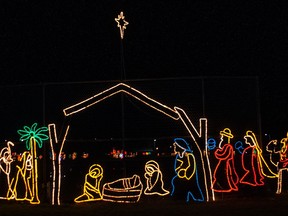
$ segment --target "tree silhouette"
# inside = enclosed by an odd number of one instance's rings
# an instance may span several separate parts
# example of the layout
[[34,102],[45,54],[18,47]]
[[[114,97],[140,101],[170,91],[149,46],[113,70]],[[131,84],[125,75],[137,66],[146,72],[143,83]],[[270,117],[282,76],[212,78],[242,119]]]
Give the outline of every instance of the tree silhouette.
[[40,202],[38,195],[38,183],[37,179],[38,179],[37,158],[37,144],[39,148],[42,148],[43,142],[43,140],[48,140],[49,136],[44,133],[48,131],[48,127],[41,127],[37,129],[37,123],[35,123],[30,127],[26,126],[25,125],[23,130],[19,130],[17,131],[20,136],[20,141],[25,141],[26,143],[26,149],[29,150],[32,156],[32,198],[30,202],[32,204],[39,204]]

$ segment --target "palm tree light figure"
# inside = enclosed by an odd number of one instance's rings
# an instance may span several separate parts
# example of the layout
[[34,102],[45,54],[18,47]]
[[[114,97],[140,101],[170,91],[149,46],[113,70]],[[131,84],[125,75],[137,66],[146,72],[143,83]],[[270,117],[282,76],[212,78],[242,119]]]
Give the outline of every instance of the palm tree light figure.
[[42,148],[43,142],[43,140],[48,140],[49,136],[44,133],[48,131],[48,127],[41,127],[37,129],[37,123],[35,123],[30,127],[26,126],[25,125],[23,130],[19,130],[17,131],[20,136],[20,141],[25,141],[26,143],[26,149],[31,152],[32,160],[32,198],[30,202],[32,204],[39,204],[40,202],[38,195],[38,184],[37,180],[38,176],[37,163],[37,144],[39,148]]

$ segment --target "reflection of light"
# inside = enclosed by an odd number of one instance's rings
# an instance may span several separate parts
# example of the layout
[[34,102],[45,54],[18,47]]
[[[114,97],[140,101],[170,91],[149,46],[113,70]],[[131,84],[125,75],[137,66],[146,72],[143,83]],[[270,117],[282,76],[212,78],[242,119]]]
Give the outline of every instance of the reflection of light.
[[65,152],[61,152],[60,157],[61,160],[65,160],[66,159],[66,155]]
[[72,160],[75,160],[77,158],[77,154],[78,153],[74,152],[72,154]]
[[82,158],[86,159],[87,158],[89,157],[89,153],[83,152]]
[[123,159],[125,157],[135,157],[135,153],[129,152],[129,153],[126,151],[120,150],[116,150],[114,147],[111,152],[107,154],[110,156],[117,159]]

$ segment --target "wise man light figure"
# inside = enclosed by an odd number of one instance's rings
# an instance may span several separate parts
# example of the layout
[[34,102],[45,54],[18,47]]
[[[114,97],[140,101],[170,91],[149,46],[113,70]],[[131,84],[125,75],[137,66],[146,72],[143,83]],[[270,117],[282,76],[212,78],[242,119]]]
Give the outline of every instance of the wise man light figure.
[[235,168],[234,161],[234,152],[233,147],[230,142],[230,140],[234,137],[231,132],[232,131],[228,128],[223,129],[225,130],[220,131],[220,140],[218,148],[215,152],[214,154],[218,162],[214,171],[213,176],[213,181],[212,186],[215,192],[225,192],[238,191],[238,187],[237,185],[239,181],[239,178]]
[[244,135],[245,143],[249,145],[244,150],[242,156],[242,166],[245,172],[243,176],[240,180],[240,183],[245,184],[247,184],[253,186],[263,186],[264,184],[264,177],[261,171],[261,167],[260,154],[263,152],[257,144],[255,136],[253,132],[251,131],[247,131],[245,137]]

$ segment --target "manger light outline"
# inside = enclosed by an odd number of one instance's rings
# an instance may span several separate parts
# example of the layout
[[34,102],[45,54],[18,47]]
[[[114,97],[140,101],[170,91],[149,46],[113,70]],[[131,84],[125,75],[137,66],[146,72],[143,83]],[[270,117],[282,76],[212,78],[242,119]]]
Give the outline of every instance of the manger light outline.
[[[178,114],[180,119],[188,131],[194,142],[200,154],[200,157],[203,171],[204,179],[205,192],[206,196],[206,201],[208,201],[211,199],[209,198],[208,183],[205,168],[203,155],[197,140],[196,141],[196,137],[200,138],[204,136],[205,146],[205,152],[208,152],[207,141],[207,118],[200,118],[199,121],[199,131],[197,130],[184,110],[178,107],[174,107],[175,110]],[[211,186],[209,189],[211,190],[212,200],[215,201],[215,195],[214,190],[212,187],[212,173],[209,159],[208,154],[205,154],[207,165],[209,176],[209,183]],[[206,134],[202,134],[204,129],[205,133]],[[193,134],[194,133],[196,133],[196,136]]]
[[68,107],[63,110],[65,116],[69,116],[73,114],[75,114],[92,106],[121,92],[125,93],[131,96],[145,104],[150,107],[162,113],[175,120],[178,120],[179,118],[176,111],[165,105],[149,97],[138,90],[124,83],[120,83],[107,89],[99,93],[80,102],[72,105]]
[[[52,205],[56,204],[55,203],[55,199],[56,177],[56,167],[55,160],[56,160],[55,156],[55,152],[54,150],[52,138],[56,139],[55,140],[55,143],[59,143],[58,142],[57,136],[55,128],[55,124],[50,124],[48,125],[49,137],[49,141],[51,150],[52,162],[52,194],[52,198],[51,196],[52,201]],[[58,201],[58,205],[60,204]],[[53,136],[52,134],[53,131]],[[51,129],[52,128],[54,129]]]
[[[58,144],[58,141],[56,131],[56,125],[54,124],[50,124],[48,125],[49,135],[49,141],[51,149],[52,159],[53,174],[52,181],[52,205],[56,204],[55,203],[55,199],[56,181],[56,162],[55,164],[56,159],[55,155],[57,154],[53,146],[53,143],[57,144]],[[61,153],[65,143],[68,133],[70,126],[68,125],[66,129],[64,137],[61,143],[61,144],[58,157],[58,176],[57,195],[57,204],[60,205],[61,182],[61,158]],[[54,142],[53,141],[53,139],[55,139]]]
[[[134,203],[139,202],[143,189],[143,185],[142,183],[139,175],[134,174],[132,177],[122,178],[116,180],[108,183],[104,183],[102,191],[103,201],[115,202],[122,203]],[[112,186],[117,185],[117,188]],[[113,195],[113,194],[117,194],[118,195]]]
[[[204,184],[206,197],[206,201],[210,200],[208,188],[208,184],[212,185],[212,174],[208,154],[203,155],[200,147],[198,142],[200,138],[204,140],[203,147],[205,152],[208,152],[207,143],[207,118],[199,118],[199,132],[195,127],[183,109],[175,106],[173,109],[149,97],[143,93],[132,87],[123,83],[119,83],[95,95],[68,107],[63,110],[65,116],[69,116],[80,112],[112,96],[122,92],[127,94],[142,102],[144,104],[171,118],[175,120],[181,120],[194,142],[197,151],[200,156],[202,165],[202,174],[204,178]],[[206,174],[204,159],[204,155],[207,163],[207,168],[209,173],[208,177]],[[214,191],[215,190],[211,189],[212,200],[215,201],[215,196]],[[209,177],[209,182],[206,178]],[[202,131],[205,130],[205,133]]]

